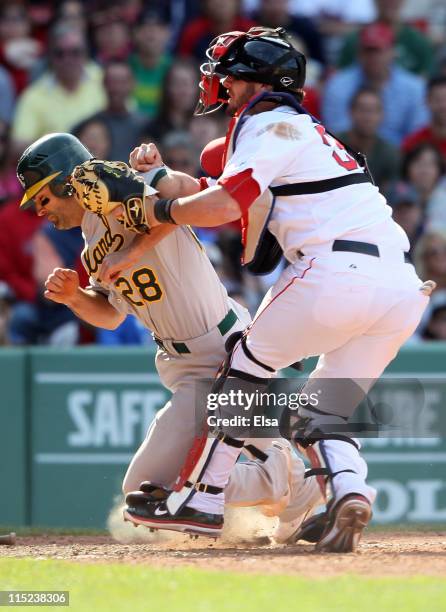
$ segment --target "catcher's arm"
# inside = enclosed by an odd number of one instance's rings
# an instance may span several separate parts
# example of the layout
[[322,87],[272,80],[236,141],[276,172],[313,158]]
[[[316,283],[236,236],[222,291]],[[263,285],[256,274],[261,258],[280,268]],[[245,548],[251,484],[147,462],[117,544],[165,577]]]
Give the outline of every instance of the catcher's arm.
[[[102,281],[107,284],[111,283],[126,270],[130,269],[138,262],[145,252],[153,248],[169,234],[175,231],[176,227],[172,225],[160,225],[151,229],[149,234],[138,235],[127,249],[114,252],[107,255],[101,265],[100,276]],[[119,206],[114,212],[119,212]]]
[[57,268],[49,275],[45,285],[46,290],[44,294],[47,299],[59,303],[64,304],[72,310],[74,314],[88,323],[94,326],[112,330],[117,328],[125,319],[125,315],[118,312],[108,301],[107,296],[96,291],[80,288],[79,279],[77,272],[70,269]]
[[[172,170],[165,166],[158,150],[154,143],[145,144],[143,143],[132,151],[130,155],[129,162],[130,166],[135,170],[142,173],[151,172],[157,183],[151,183],[153,187],[157,189],[161,197],[166,198],[172,198],[191,195],[197,193],[201,190],[200,181],[184,173]],[[165,172],[158,174],[153,170],[164,168]]]

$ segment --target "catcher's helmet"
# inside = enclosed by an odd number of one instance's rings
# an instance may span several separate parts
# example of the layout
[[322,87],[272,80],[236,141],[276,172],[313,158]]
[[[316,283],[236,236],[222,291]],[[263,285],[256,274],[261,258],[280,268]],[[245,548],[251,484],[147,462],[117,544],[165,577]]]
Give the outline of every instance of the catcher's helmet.
[[25,192],[20,205],[22,209],[33,205],[35,196],[45,185],[49,185],[53,194],[59,197],[66,197],[72,193],[67,179],[72,172],[75,166],[93,158],[93,156],[74,135],[66,133],[53,133],[40,138],[26,149],[19,160],[17,167],[17,176]]
[[246,32],[235,31],[220,35],[213,40],[205,53],[209,61],[201,65],[200,98],[194,114],[198,115],[207,114],[216,110],[226,103],[228,98],[226,91],[221,83],[225,76],[229,75],[243,80],[264,83],[272,86],[274,91],[296,92],[302,89],[305,81],[306,71],[306,61],[305,56],[294,48],[284,28],[275,29],[259,27],[255,27]]

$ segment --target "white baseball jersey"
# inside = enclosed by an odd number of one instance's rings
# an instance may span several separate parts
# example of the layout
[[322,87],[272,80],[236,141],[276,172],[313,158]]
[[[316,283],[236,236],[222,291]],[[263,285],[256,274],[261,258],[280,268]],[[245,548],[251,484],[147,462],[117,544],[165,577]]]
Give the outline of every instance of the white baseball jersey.
[[[298,360],[311,356],[320,356],[316,369],[311,374],[305,390],[317,390],[318,404],[314,414],[334,415],[341,419],[351,415],[356,406],[349,406],[350,412],[337,413],[329,391],[329,379],[353,380],[367,392],[415,329],[429,300],[420,290],[421,281],[404,256],[409,247],[407,235],[391,218],[391,210],[377,188],[367,181],[319,193],[304,195],[277,196],[268,221],[268,229],[276,238],[290,263],[267,293],[245,336],[247,352],[239,342],[234,349],[230,366],[235,370],[262,379]],[[288,106],[281,106],[273,110],[241,117],[242,122],[233,153],[230,147],[224,169],[218,181],[240,205],[245,229],[250,206],[259,205],[259,197],[270,187],[321,181],[363,172],[358,163],[335,138],[327,134],[323,126]],[[358,451],[359,446],[340,435],[314,442],[306,451],[313,467],[326,467],[331,477],[328,481],[335,501],[358,493],[373,503],[376,491],[366,483],[367,468]],[[200,480],[218,486],[225,482],[236,458],[235,450],[223,444],[217,447]],[[379,250],[374,256],[353,250],[333,250],[333,242],[338,239],[376,244]],[[189,504],[199,510],[214,511],[199,492]]]
[[[235,151],[227,162],[219,180],[223,185],[231,176],[235,181],[238,174],[245,179],[248,170],[252,171],[251,177],[258,185],[261,193],[271,186],[323,180],[364,171],[337,140],[326,133],[324,127],[312,121],[310,116],[298,113],[288,106],[281,106],[272,111],[264,112],[248,117],[241,129],[236,142]],[[406,233],[391,218],[392,211],[377,188],[370,183],[349,186],[317,194],[277,197],[268,228],[277,239],[289,261],[296,262],[298,249],[309,254],[312,246],[326,244],[341,238],[376,243],[405,251],[410,248]],[[243,184],[244,192],[250,193],[246,179]]]
[[192,230],[186,226],[179,227],[152,249],[148,250],[130,270],[126,270],[113,284],[107,285],[101,282],[101,264],[109,253],[128,248],[136,237],[134,233],[125,230],[112,216],[102,217],[86,211],[82,223],[82,230],[86,246],[82,254],[82,262],[90,277],[90,287],[107,295],[110,303],[123,314],[133,314],[160,339],[184,340],[201,336],[214,328],[228,313],[228,296],[205,252]]

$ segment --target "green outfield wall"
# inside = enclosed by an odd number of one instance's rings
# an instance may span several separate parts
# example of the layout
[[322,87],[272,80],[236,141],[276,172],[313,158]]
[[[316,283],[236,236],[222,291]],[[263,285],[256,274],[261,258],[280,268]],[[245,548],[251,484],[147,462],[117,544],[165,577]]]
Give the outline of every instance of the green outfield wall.
[[[129,460],[145,435],[149,422],[170,395],[160,384],[154,365],[154,351],[145,348],[119,349],[87,347],[68,350],[42,348],[18,349],[0,349],[0,379],[2,392],[0,403],[0,525],[28,525],[62,527],[104,527],[110,509],[120,494],[120,486]],[[377,523],[430,522],[446,522],[446,439],[433,435],[439,415],[446,411],[446,342],[405,348],[386,371],[387,378],[411,377],[423,383],[423,398],[397,383],[384,391],[382,401],[400,406],[416,430],[427,434],[412,437],[367,439],[363,441],[364,454],[369,464],[369,482],[379,490],[374,516]],[[313,364],[309,360],[306,370]]]

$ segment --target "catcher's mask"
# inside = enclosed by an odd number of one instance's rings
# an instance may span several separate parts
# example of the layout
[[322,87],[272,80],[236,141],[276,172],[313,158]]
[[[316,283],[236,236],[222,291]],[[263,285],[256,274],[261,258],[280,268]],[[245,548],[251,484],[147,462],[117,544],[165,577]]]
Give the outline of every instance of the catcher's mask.
[[20,182],[25,191],[20,207],[24,209],[34,205],[34,199],[41,189],[47,185],[55,197],[69,197],[73,193],[69,182],[69,178],[75,166],[93,158],[93,156],[74,135],[66,133],[53,133],[40,138],[26,149],[19,160],[17,167],[17,175]]
[[227,92],[222,83],[227,75],[247,81],[264,83],[272,86],[275,91],[283,91],[296,92],[302,89],[305,81],[306,71],[306,63],[305,56],[294,48],[284,28],[273,28],[255,27],[246,32],[235,31],[223,34],[213,39],[205,54],[209,61],[202,64],[200,68],[201,75],[199,100],[194,115],[201,115],[208,114],[217,110],[228,101]]

